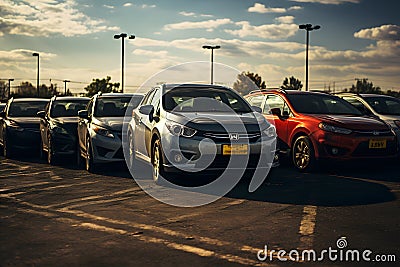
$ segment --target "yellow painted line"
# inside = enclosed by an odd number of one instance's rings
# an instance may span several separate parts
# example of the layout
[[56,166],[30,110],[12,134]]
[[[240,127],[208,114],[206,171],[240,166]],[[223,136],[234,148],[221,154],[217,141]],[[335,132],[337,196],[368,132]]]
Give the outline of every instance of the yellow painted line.
[[299,234],[301,235],[300,240],[300,245],[298,249],[302,250],[307,249],[311,249],[313,245],[313,237],[315,228],[316,220],[317,208],[316,206],[308,205],[310,206],[305,206],[303,209],[303,216],[301,222],[300,221]]

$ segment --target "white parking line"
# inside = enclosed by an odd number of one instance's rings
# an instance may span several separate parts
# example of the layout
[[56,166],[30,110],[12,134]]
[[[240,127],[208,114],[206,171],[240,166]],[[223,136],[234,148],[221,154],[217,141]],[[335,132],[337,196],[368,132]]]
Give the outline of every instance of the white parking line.
[[300,221],[299,234],[301,235],[300,240],[300,244],[298,248],[299,250],[310,249],[312,248],[313,244],[314,233],[316,221],[317,208],[316,206],[308,205],[303,208],[303,216],[301,222]]

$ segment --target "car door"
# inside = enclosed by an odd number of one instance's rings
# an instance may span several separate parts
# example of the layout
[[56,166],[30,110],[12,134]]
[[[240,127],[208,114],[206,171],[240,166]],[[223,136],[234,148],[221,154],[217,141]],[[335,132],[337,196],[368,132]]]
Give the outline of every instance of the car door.
[[[288,145],[288,125],[289,121],[292,116],[292,114],[288,105],[279,95],[267,94],[265,102],[263,109],[263,113],[267,120],[274,123],[279,140],[284,143]],[[279,108],[281,112],[281,116],[277,116],[272,114],[270,110],[274,108]]]
[[[135,150],[138,156],[140,157],[144,157],[146,158],[150,156],[147,152],[146,145],[145,140],[146,142],[146,125],[148,125],[149,116],[140,112],[140,108],[135,111],[133,118],[135,122],[134,131],[134,138]],[[151,104],[151,102],[156,91],[157,90],[153,89],[146,95],[144,100],[141,106],[143,106]]]

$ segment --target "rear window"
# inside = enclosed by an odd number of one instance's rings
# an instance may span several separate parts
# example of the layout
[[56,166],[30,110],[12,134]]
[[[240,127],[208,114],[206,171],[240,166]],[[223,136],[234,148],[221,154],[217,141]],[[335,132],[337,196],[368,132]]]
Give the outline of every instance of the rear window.
[[46,105],[47,105],[47,102],[41,101],[31,101],[23,102],[15,101],[11,103],[11,104],[8,111],[8,116],[11,117],[37,117],[37,112],[42,111],[44,110]]

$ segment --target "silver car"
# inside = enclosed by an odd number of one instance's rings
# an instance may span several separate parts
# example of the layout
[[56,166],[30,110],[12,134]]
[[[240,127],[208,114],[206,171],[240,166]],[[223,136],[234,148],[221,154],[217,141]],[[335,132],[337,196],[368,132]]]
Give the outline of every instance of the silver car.
[[125,114],[131,114],[131,110],[135,108],[139,104],[144,95],[135,94],[109,93],[105,94],[99,93],[92,97],[85,110],[78,111],[79,120],[78,123],[78,147],[77,160],[79,166],[83,158],[86,170],[90,172],[95,171],[96,164],[112,162],[120,162],[124,161],[124,156],[122,146],[122,130]]

